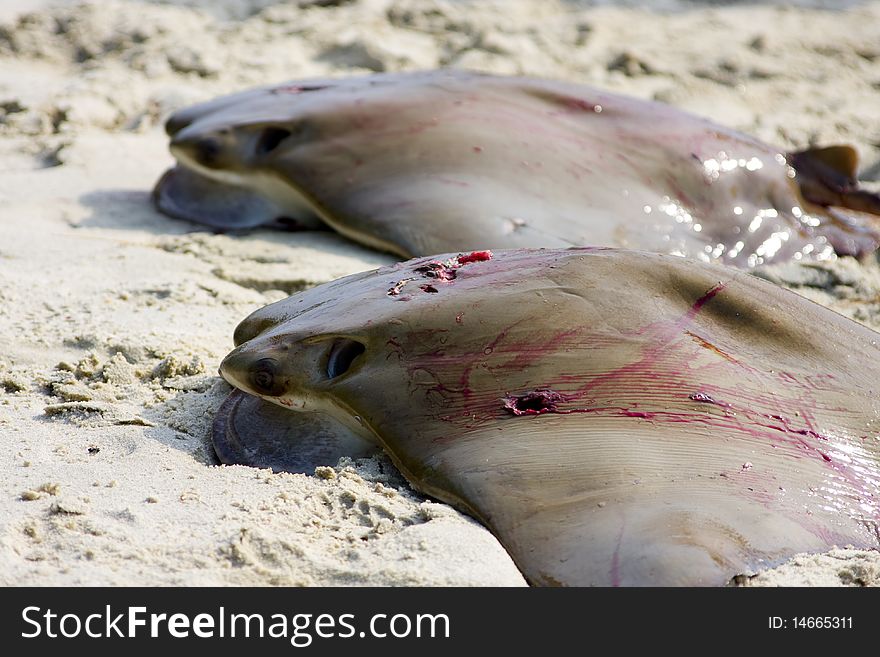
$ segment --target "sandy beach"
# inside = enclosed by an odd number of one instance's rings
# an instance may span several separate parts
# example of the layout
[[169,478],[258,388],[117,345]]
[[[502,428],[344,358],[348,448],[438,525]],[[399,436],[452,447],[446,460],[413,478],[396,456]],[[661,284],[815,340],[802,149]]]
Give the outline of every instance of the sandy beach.
[[[172,110],[227,92],[297,78],[450,67],[558,78],[670,103],[789,149],[843,142],[858,148],[865,185],[880,188],[880,2],[806,3],[797,6],[658,1],[650,9],[550,0],[464,1],[372,0],[276,3],[269,0],[112,0],[93,4],[15,0],[0,5],[0,437],[5,445],[0,462],[0,585],[410,585],[523,586],[525,581],[500,544],[478,523],[448,506],[414,493],[385,457],[343,461],[307,476],[217,464],[209,439],[210,422],[230,387],[216,373],[238,322],[255,309],[310,286],[396,261],[329,232],[217,235],[159,214],[149,202],[152,185],[173,162],[162,125]],[[775,265],[757,273],[880,331],[880,264],[841,258],[830,263]],[[880,553],[841,548],[822,555],[804,555],[735,584],[778,586],[877,586],[880,582]]]

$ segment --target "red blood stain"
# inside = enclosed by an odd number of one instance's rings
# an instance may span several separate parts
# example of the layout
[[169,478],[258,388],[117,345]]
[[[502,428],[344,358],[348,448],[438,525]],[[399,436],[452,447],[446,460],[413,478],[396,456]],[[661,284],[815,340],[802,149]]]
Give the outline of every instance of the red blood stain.
[[684,318],[689,321],[695,318],[705,304],[711,300],[720,292],[725,289],[726,283],[722,282],[721,281],[707,291],[703,296],[696,300]]
[[492,256],[491,251],[475,251],[468,254],[460,254],[455,257],[445,261],[431,261],[414,269],[415,272],[421,274],[423,277],[446,283],[453,281],[457,275],[456,271],[462,267],[469,264],[491,260]]
[[492,252],[488,250],[484,250],[482,251],[474,251],[468,254],[462,254],[457,257],[459,264],[463,265],[475,262],[480,262],[487,261],[492,259]]
[[515,416],[536,415],[551,412],[558,412],[557,404],[566,400],[565,396],[560,393],[547,389],[539,389],[519,395],[508,395],[503,398],[503,407]]
[[632,417],[646,419],[654,419],[657,414],[655,413],[641,411],[637,411],[622,409],[621,414],[626,417]]

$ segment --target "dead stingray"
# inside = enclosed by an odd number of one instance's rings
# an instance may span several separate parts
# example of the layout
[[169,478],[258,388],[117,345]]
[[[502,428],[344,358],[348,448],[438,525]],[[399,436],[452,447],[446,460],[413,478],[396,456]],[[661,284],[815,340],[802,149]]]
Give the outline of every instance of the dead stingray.
[[793,293],[737,270],[663,255],[608,249],[569,249],[471,253],[414,260],[324,284],[258,310],[236,327],[235,348],[220,365],[223,377],[238,389],[290,410],[263,421],[255,396],[249,408],[226,406],[213,439],[224,461],[232,440],[266,449],[264,464],[281,466],[296,444],[274,443],[280,425],[300,443],[307,442],[316,417],[324,431],[381,445],[415,489],[462,509],[490,528],[531,583],[575,585],[722,585],[737,575],[763,570],[800,552],[816,552],[843,545],[880,546],[880,335]]
[[880,197],[857,188],[855,150],[841,146],[788,154],[748,136],[662,104],[633,99],[588,87],[544,80],[445,70],[297,82],[242,92],[179,111],[166,124],[178,165],[166,173],[154,190],[154,200],[164,213],[229,231],[277,223],[310,229],[326,224],[349,238],[405,257],[476,248],[564,247],[582,245],[625,247],[681,255],[746,267],[788,259],[824,259],[833,253],[859,255],[878,247],[877,219]]

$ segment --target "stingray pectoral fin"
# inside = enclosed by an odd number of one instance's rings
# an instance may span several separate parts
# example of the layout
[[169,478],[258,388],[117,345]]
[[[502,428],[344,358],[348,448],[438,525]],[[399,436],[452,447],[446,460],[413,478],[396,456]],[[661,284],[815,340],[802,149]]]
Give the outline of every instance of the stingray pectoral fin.
[[[796,521],[763,508],[757,504],[746,504],[736,495],[706,495],[686,486],[678,492],[671,483],[655,487],[645,481],[632,480],[602,493],[594,490],[549,507],[511,523],[503,531],[517,562],[533,583],[539,585],[640,586],[723,586],[740,574],[750,575],[802,552],[816,552],[830,547],[805,531]],[[625,496],[624,485],[639,490],[638,499]]]
[[[351,239],[375,248],[407,257],[475,249],[525,248],[539,244],[545,247],[570,247],[580,243],[568,235],[571,223],[558,208],[549,210],[545,201],[496,180],[475,178],[465,171],[443,175],[391,175],[344,189],[337,189],[327,180],[314,198],[323,219],[335,230]],[[605,236],[596,236],[599,242]]]
[[342,456],[357,458],[370,456],[380,451],[377,446],[358,437],[343,425],[329,416],[318,412],[307,413],[292,411],[238,390],[233,390],[218,411],[213,424],[212,439],[215,452],[222,463],[246,465],[287,472],[312,474],[317,466],[334,466]]
[[[492,530],[531,583],[542,585],[724,585],[738,574],[752,574],[801,552],[822,551],[834,544],[871,544],[863,526],[817,501],[809,486],[822,487],[832,473],[822,459],[803,459],[797,449],[771,448],[765,439],[733,438],[728,430],[695,431],[678,422],[666,426],[644,418],[615,415],[546,415],[535,417],[511,417],[451,439],[419,445],[408,441],[400,460],[414,486],[477,517]],[[749,455],[750,463],[743,470],[744,454]]]
[[170,216],[206,225],[221,231],[243,230],[263,226],[297,228],[297,218],[285,216],[285,212],[264,196],[254,191],[225,182],[215,181],[189,168],[179,165],[165,172],[153,189],[153,201],[159,211]]
[[841,203],[843,208],[877,216],[870,218],[874,224],[878,221],[876,217],[880,215],[880,194],[875,193],[864,189],[855,189],[842,194]]
[[797,173],[796,180],[805,199],[822,206],[836,206],[867,213],[880,215],[880,195],[859,188],[857,179],[858,155],[854,148],[846,144],[826,147],[814,148],[787,154],[788,161]]
[[858,159],[857,151],[849,145],[835,145],[831,146],[811,148],[789,153],[788,160],[797,171],[814,178],[821,178],[838,185],[848,182],[853,182],[857,179]]
[[866,255],[873,254],[880,244],[880,213],[876,215],[838,207],[820,208],[825,216],[823,220],[823,234],[838,255],[846,255],[860,258]]

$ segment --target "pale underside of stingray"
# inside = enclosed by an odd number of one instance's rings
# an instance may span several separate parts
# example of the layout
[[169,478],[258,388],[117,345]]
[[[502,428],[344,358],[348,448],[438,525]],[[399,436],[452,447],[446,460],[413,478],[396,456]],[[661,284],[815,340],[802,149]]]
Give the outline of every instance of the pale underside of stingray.
[[236,349],[222,362],[221,373],[236,389],[215,422],[214,441],[220,460],[302,471],[329,462],[347,449],[361,456],[381,446],[415,489],[458,507],[489,527],[531,583],[542,585],[722,585],[738,574],[753,573],[799,553],[823,551],[834,545],[880,547],[880,348],[877,334],[797,295],[735,269],[654,254],[606,249],[568,249],[470,253],[415,260],[323,284],[256,311],[235,329]]
[[158,183],[153,196],[161,212],[226,231],[270,224],[304,228],[328,227],[367,245],[406,257],[477,248],[562,247],[584,245],[635,248],[746,267],[787,259],[823,259],[836,253],[858,255],[875,250],[880,198],[857,187],[855,150],[842,146],[789,154],[751,137],[667,106],[563,82],[445,70],[304,81],[250,90],[178,111],[166,123],[177,164]]

